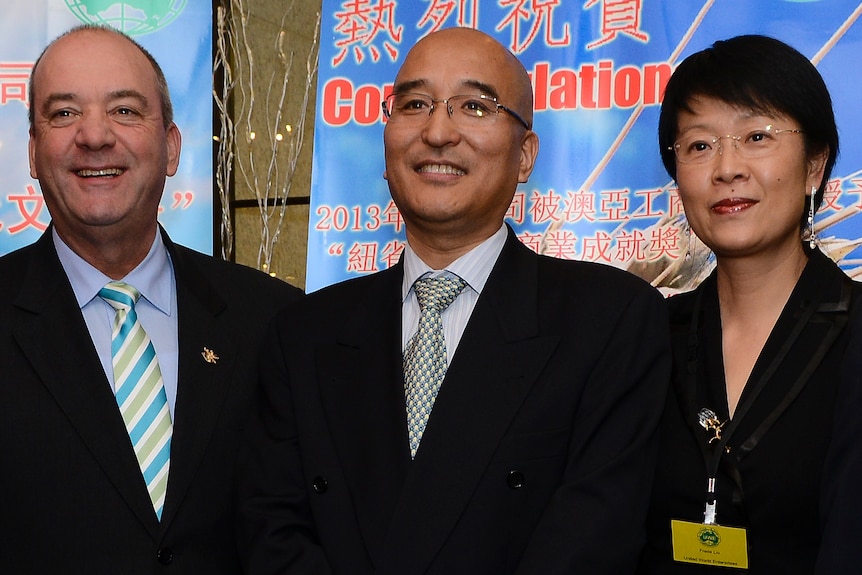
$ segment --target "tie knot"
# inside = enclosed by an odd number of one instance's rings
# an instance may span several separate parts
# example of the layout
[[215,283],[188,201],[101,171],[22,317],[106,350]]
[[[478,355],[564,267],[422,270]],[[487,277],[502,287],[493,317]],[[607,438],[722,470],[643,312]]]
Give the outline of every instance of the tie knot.
[[428,309],[439,311],[445,310],[455,299],[466,286],[466,282],[461,278],[457,276],[439,276],[419,279],[414,284],[414,289],[421,311]]
[[139,291],[131,285],[119,281],[115,281],[109,283],[99,291],[98,295],[115,309],[117,310],[126,309],[124,310],[133,309],[141,295]]

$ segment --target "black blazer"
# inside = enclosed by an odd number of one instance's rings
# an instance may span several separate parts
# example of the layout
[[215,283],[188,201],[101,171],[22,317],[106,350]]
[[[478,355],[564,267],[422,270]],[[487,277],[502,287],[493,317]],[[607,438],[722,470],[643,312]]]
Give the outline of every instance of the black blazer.
[[[299,291],[256,271],[219,261],[174,244],[163,234],[175,270],[179,321],[179,365],[170,475],[161,523],[157,520],[121,416],[70,285],[54,249],[50,229],[37,242],[0,259],[0,494],[0,572],[17,574],[145,574],[170,572],[180,574],[231,574],[239,572],[234,541],[235,456],[253,395],[258,349],[266,324],[277,309],[299,297]],[[219,356],[215,364],[206,362],[201,354],[205,345]]]
[[750,574],[812,575],[819,545],[819,492],[825,455],[830,442],[839,370],[848,342],[847,322],[852,305],[862,291],[862,285],[851,281],[829,258],[817,250],[808,252],[809,260],[752,370],[732,422],[727,423],[722,434],[728,449],[722,449],[718,442],[708,443],[712,435],[697,424],[697,412],[708,406],[725,422],[728,418],[721,337],[721,324],[715,272],[696,291],[669,298],[674,365],[672,384],[662,421],[659,460],[647,528],[648,542],[638,573],[655,575],[738,573],[737,569],[674,562],[672,558],[670,520],[703,521],[707,480],[706,455],[717,449],[722,452],[716,481],[717,524],[746,528]]
[[860,483],[862,479],[862,306],[856,305],[850,318],[848,329],[848,343],[841,372],[832,440],[824,468],[821,507],[822,540],[816,571],[817,575],[852,575],[860,571],[859,542],[862,537],[862,501],[860,497]]
[[242,548],[248,552],[251,575],[283,573],[501,575],[515,573],[621,575],[632,571],[644,536],[643,523],[654,456],[654,435],[669,375],[667,321],[661,296],[638,278],[610,267],[539,257],[521,244],[512,231],[476,305],[443,382],[414,462],[409,457],[401,350],[402,266],[320,290],[279,317],[262,366],[263,411],[250,441],[250,457],[244,488]]

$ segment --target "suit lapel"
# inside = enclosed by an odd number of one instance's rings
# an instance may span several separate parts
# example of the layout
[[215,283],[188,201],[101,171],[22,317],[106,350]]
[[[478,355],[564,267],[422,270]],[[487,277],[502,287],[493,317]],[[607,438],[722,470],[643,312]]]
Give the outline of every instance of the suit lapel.
[[810,254],[808,263],[760,355],[772,359],[762,365],[760,357],[740,399],[740,405],[746,408],[749,403],[752,409],[748,414],[740,408],[736,411],[742,415],[739,427],[729,429],[729,434],[742,443],[737,450],[737,457],[742,458],[752,450],[803,389],[847,323],[851,296],[851,280],[819,250]]
[[390,528],[385,551],[378,566],[378,573],[402,574],[425,571],[458,521],[508,427],[558,342],[557,337],[538,337],[537,257],[515,239],[510,230],[507,243],[478,301],[450,365],[431,414],[418,452],[403,490]]
[[[169,250],[176,278],[179,346],[178,381],[171,450],[171,464],[166,500],[161,523],[163,531],[170,525],[190,485],[207,447],[227,395],[236,359],[236,344],[229,341],[230,331],[223,328],[219,316],[227,304],[214,289],[212,285],[198,270],[196,265],[164,235],[163,238]],[[216,360],[208,362],[205,358],[205,347],[217,356]]]
[[363,279],[365,291],[351,302],[352,314],[344,318],[342,330],[337,334],[335,345],[317,347],[315,360],[322,401],[333,439],[353,500],[357,517],[369,554],[373,557],[381,547],[410,463],[400,350],[401,328],[401,284],[403,272],[400,264],[383,272]]
[[113,393],[107,380],[70,284],[56,254],[50,228],[33,247],[33,256],[15,303],[17,320],[13,327],[13,335],[44,385],[53,397],[116,489],[149,532],[155,538],[158,531],[158,522]]
[[[815,251],[809,254],[809,261],[762,351],[740,400],[740,407],[723,434],[741,443],[736,454],[747,454],[804,387],[847,322],[851,283],[848,277],[821,252]],[[717,397],[726,397],[721,358],[721,344],[720,331],[715,331],[720,324],[715,277],[713,273],[698,289],[699,303],[692,303],[692,308],[682,321],[673,326],[674,359],[686,363],[675,367],[674,389],[689,429],[700,445],[705,432],[698,422],[697,413],[701,407],[718,405]],[[697,336],[693,340],[690,333],[692,320],[698,324]],[[695,378],[709,386],[709,390],[695,384]],[[777,361],[778,356],[784,357],[786,361]]]

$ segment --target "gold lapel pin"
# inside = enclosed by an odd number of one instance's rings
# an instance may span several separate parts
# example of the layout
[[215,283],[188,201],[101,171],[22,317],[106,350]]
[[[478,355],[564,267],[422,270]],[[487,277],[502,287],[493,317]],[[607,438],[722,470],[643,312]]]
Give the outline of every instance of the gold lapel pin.
[[206,347],[204,347],[201,353],[202,356],[207,363],[215,364],[218,361],[219,357],[214,351]]

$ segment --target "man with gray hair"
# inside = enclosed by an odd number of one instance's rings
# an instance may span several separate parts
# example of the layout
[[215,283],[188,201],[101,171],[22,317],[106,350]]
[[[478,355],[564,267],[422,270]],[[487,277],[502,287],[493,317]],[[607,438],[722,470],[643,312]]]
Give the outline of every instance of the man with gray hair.
[[53,221],[38,242],[0,258],[0,460],[0,493],[4,494],[0,525],[0,564],[4,573],[124,574],[162,573],[224,575],[240,573],[234,541],[235,457],[254,391],[258,346],[271,316],[287,302],[297,299],[300,291],[259,272],[217,260],[173,243],[156,221],[166,178],[177,171],[182,137],[174,123],[166,80],[156,61],[132,39],[109,28],[82,26],[64,34],[46,48],[31,73],[30,175],[38,180]]

